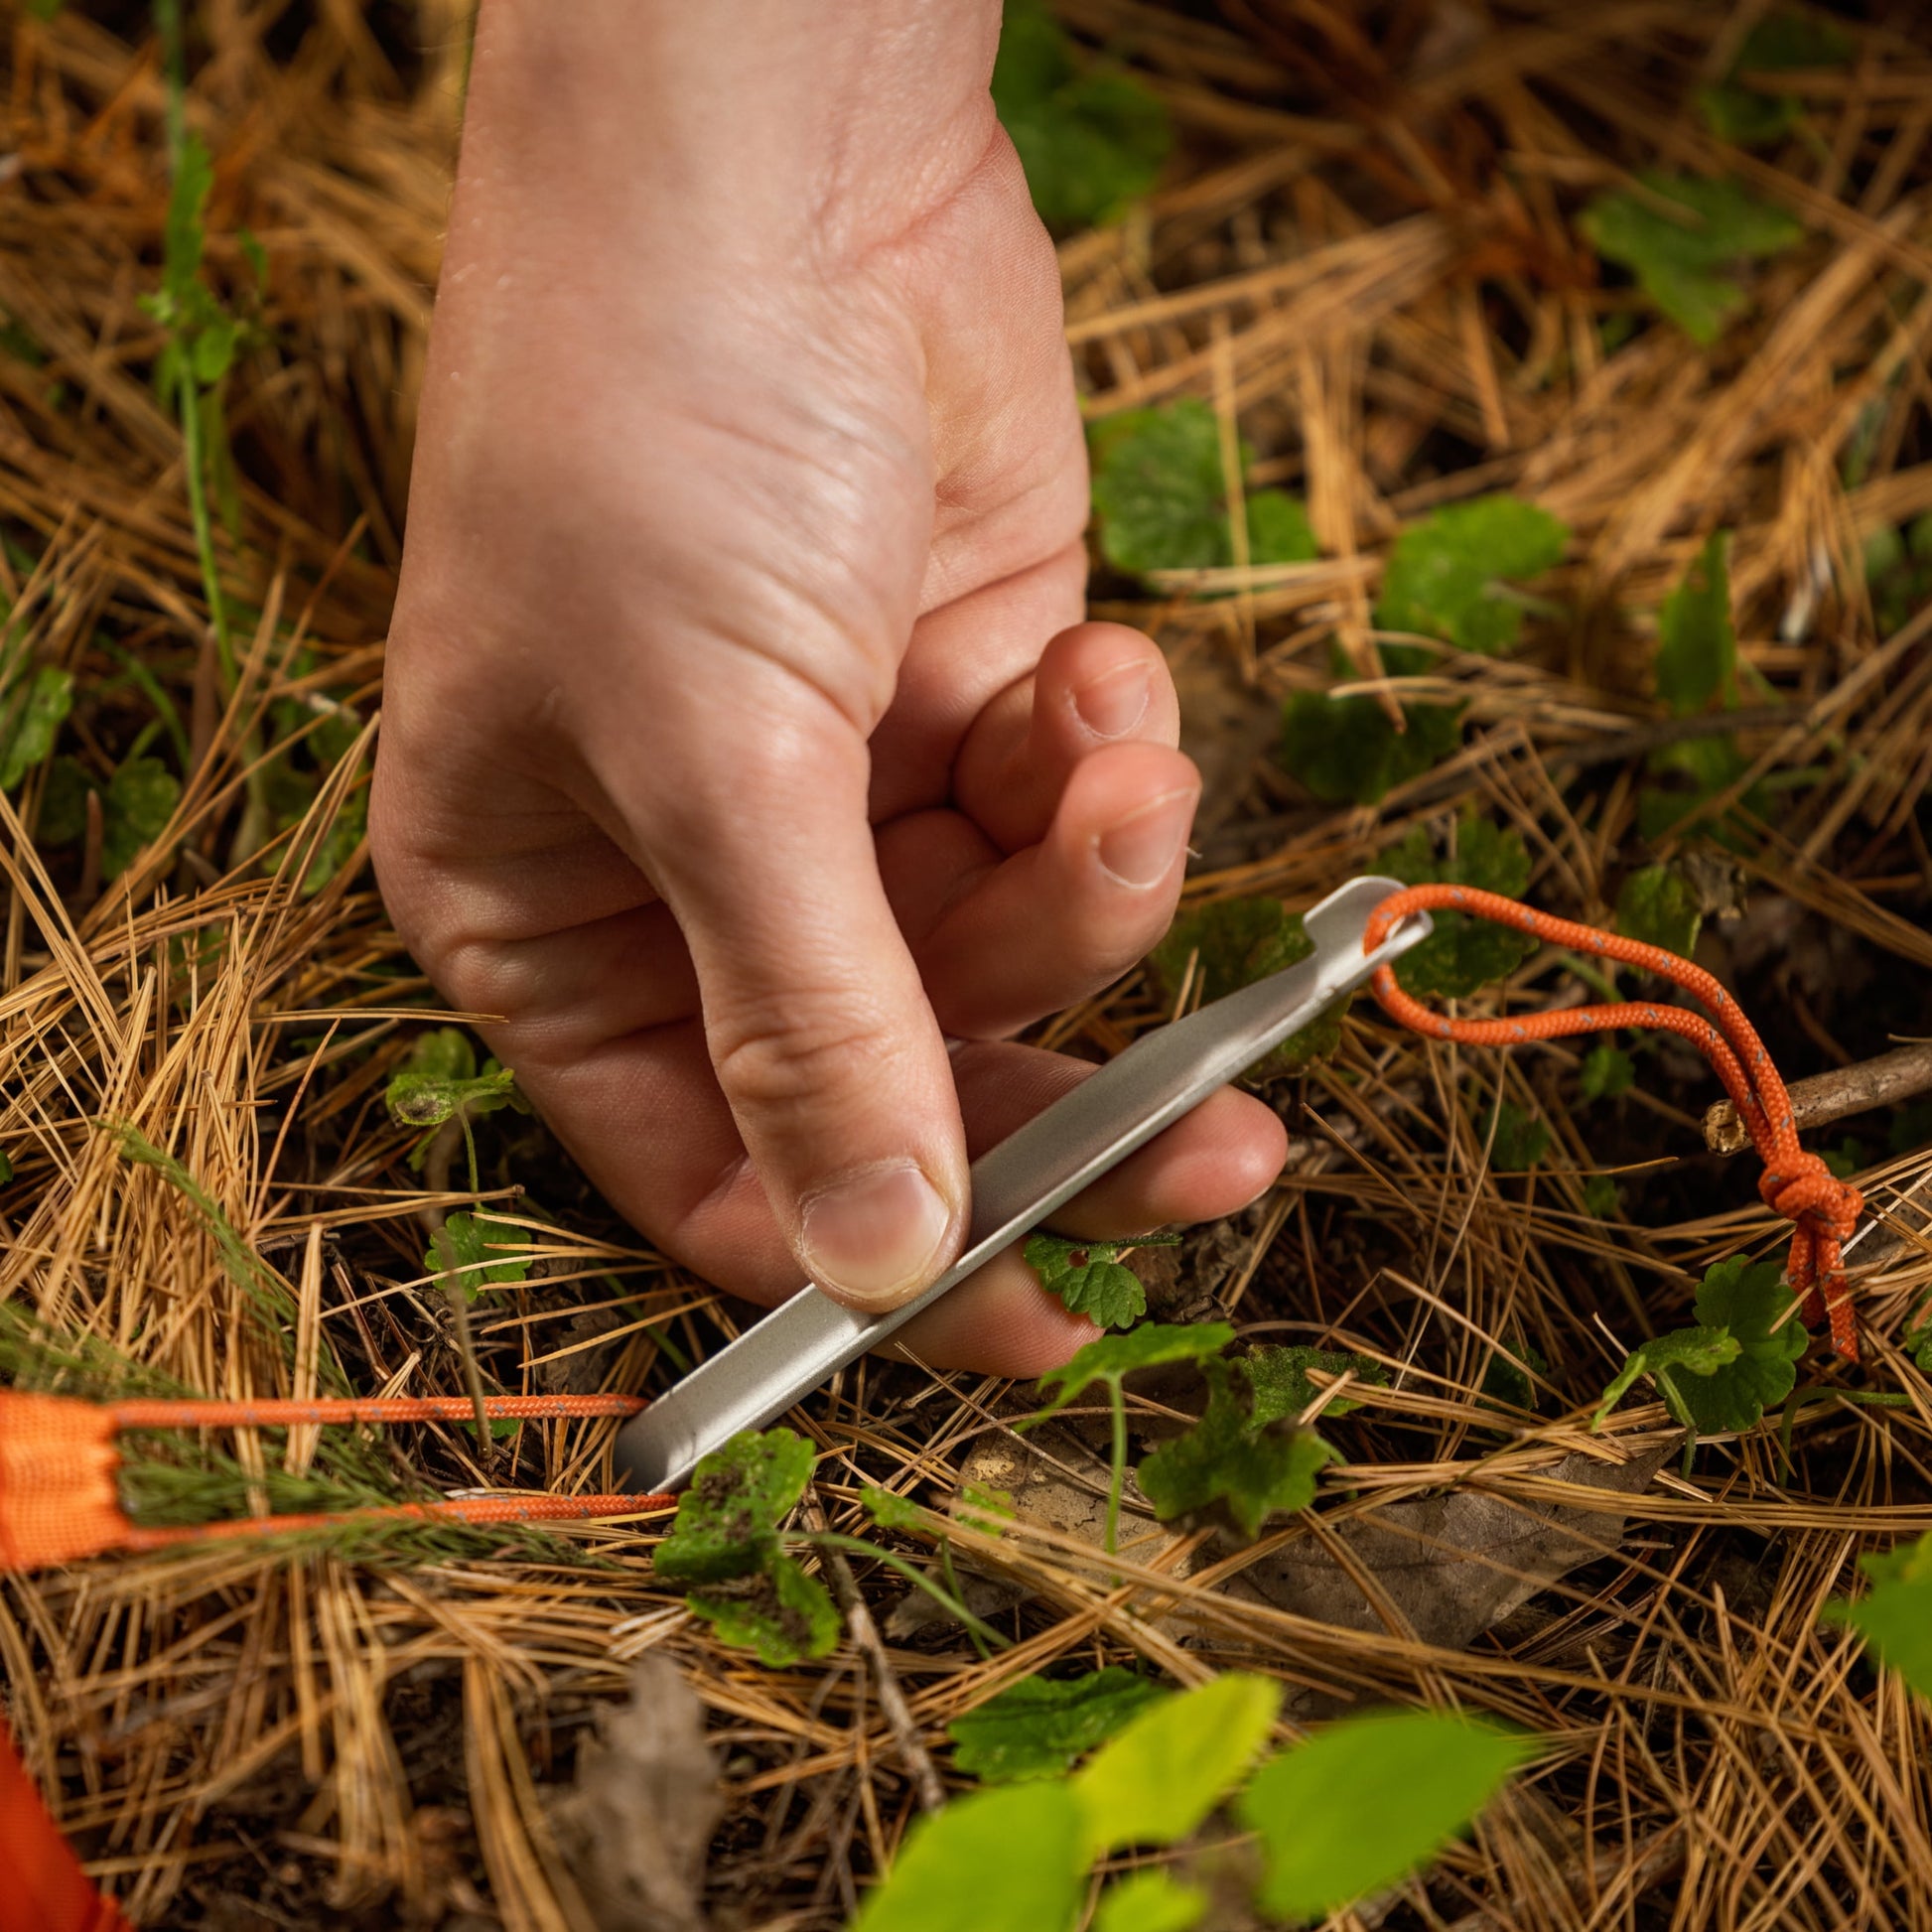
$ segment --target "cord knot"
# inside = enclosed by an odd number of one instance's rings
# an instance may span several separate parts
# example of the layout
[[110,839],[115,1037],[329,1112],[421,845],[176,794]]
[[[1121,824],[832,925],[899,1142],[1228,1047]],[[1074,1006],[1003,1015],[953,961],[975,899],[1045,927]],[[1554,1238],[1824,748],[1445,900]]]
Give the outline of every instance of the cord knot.
[[1856,1230],[1864,1201],[1859,1188],[1834,1176],[1821,1156],[1809,1151],[1785,1151],[1775,1171],[1767,1167],[1760,1179],[1759,1194],[1773,1210],[1794,1224],[1788,1275],[1791,1290],[1801,1299],[1806,1319],[1828,1318],[1836,1352],[1847,1360],[1858,1360],[1857,1338],[1842,1260],[1842,1246]]

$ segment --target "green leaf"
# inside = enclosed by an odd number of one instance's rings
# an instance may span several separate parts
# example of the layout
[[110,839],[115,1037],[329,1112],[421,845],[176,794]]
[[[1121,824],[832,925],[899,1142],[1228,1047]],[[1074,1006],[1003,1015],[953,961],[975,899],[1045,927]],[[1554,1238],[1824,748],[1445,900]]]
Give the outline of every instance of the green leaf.
[[[1512,972],[1535,949],[1536,941],[1524,933],[1452,911],[1433,913],[1435,931],[1397,963],[1397,981],[1414,996],[1459,999]],[[1402,844],[1381,855],[1379,868],[1407,884],[1448,883],[1464,885],[1518,898],[1529,883],[1530,859],[1519,833],[1470,816],[1457,827],[1454,857],[1437,857],[1426,828],[1415,826]]]
[[1026,1678],[948,1725],[956,1768],[989,1784],[1060,1776],[1078,1758],[1116,1733],[1153,1702],[1173,1695],[1164,1687],[1125,1668],[1111,1666],[1075,1679]]
[[1137,1470],[1140,1486],[1163,1523],[1183,1516],[1212,1516],[1227,1523],[1244,1540],[1253,1541],[1268,1515],[1301,1510],[1313,1501],[1317,1471],[1336,1456],[1331,1447],[1311,1431],[1293,1429],[1278,1421],[1258,1426],[1235,1393],[1233,1364],[1209,1358],[1200,1364],[1209,1384],[1209,1403],[1200,1421],[1185,1434],[1157,1449]]
[[[1289,913],[1277,898],[1259,897],[1219,900],[1180,914],[1150,956],[1150,965],[1168,998],[1178,998],[1192,961],[1200,1005],[1217,1000],[1300,961],[1314,950],[1300,913]],[[1338,1050],[1348,1000],[1343,998],[1246,1071],[1252,1079],[1286,1077],[1302,1071]]]
[[1028,1238],[1022,1254],[1044,1289],[1058,1297],[1070,1311],[1084,1314],[1103,1327],[1130,1327],[1146,1311],[1145,1285],[1120,1260],[1120,1256],[1134,1247],[1178,1245],[1178,1234],[1160,1234],[1111,1242],[1081,1242],[1040,1231]]
[[1020,156],[1035,207],[1044,221],[1056,228],[1083,226],[1115,218],[1152,187],[1170,150],[1171,134],[1165,105],[1145,84],[1127,74],[1103,69],[1079,70],[1070,42],[1039,0],[1008,0],[1000,47],[990,83],[996,108]]
[[1444,507],[1402,531],[1390,554],[1375,618],[1378,629],[1413,632],[1442,639],[1467,651],[1493,655],[1514,645],[1519,638],[1524,606],[1508,587],[1511,582],[1535,578],[1561,562],[1569,536],[1569,526],[1545,510],[1506,493]]
[[1011,1492],[968,1481],[962,1484],[954,1510],[955,1520],[968,1529],[992,1536],[1002,1535],[1017,1516],[1017,1505]]
[[[1321,1393],[1310,1378],[1311,1369],[1332,1379],[1351,1372],[1354,1382],[1388,1386],[1388,1372],[1370,1357],[1355,1353],[1327,1351],[1309,1346],[1264,1345],[1256,1348],[1241,1362],[1253,1391],[1252,1423],[1257,1426],[1302,1416]],[[1361,1406],[1357,1400],[1345,1394],[1329,1397],[1320,1415],[1339,1417]]]
[[[1337,699],[1320,693],[1297,692],[1286,700],[1280,758],[1283,767],[1320,801],[1332,803],[1378,804],[1391,790],[1431,770],[1457,750],[1464,704],[1422,702],[1400,706],[1405,729],[1398,731],[1377,697],[1360,694]],[[1380,653],[1391,676],[1413,676],[1427,664],[1422,652],[1389,644]],[[1350,675],[1344,663],[1335,669],[1337,678]]]
[[1500,1351],[1491,1354],[1486,1364],[1480,1386],[1480,1394],[1486,1403],[1531,1412],[1538,1408],[1537,1389],[1531,1371],[1538,1375],[1547,1373],[1549,1363],[1534,1346],[1525,1341],[1518,1341],[1511,1352],[1527,1366],[1522,1366]]
[[1620,1198],[1614,1178],[1607,1174],[1597,1173],[1589,1176],[1585,1185],[1585,1205],[1587,1212],[1598,1220],[1611,1220],[1619,1211]]
[[1813,69],[1841,66],[1851,59],[1852,42],[1834,26],[1809,16],[1780,10],[1764,17],[1751,29],[1722,83],[1698,89],[1697,101],[1709,127],[1719,138],[1743,147],[1762,146],[1778,139],[1804,120],[1803,102],[1795,96],[1742,83],[1740,74]]
[[178,307],[192,304],[205,248],[205,212],[213,178],[211,157],[205,143],[192,131],[185,138],[178,162],[165,220],[161,299]]
[[1717,702],[1727,708],[1734,704],[1736,672],[1735,633],[1731,616],[1727,564],[1727,532],[1715,531],[1659,611],[1656,676],[1658,693],[1677,717],[1698,714]]
[[479,1073],[474,1048],[465,1034],[454,1028],[441,1028],[418,1038],[407,1062],[392,1076],[385,1090],[385,1106],[396,1124],[420,1128],[436,1127],[462,1113],[473,1119],[519,1103],[513,1073],[489,1059]]
[[1155,1868],[1131,1874],[1111,1884],[1101,1895],[1093,1921],[1093,1932],[1190,1932],[1202,1922],[1210,1902],[1207,1893],[1197,1887],[1180,1883],[1165,1868]]
[[861,1490],[861,1503],[879,1528],[915,1531],[925,1528],[924,1511],[909,1498],[871,1484],[865,1484]]
[[1415,1871],[1459,1835],[1531,1753],[1529,1740],[1446,1715],[1423,1712],[1372,1713],[1334,1724],[1265,1764],[1238,1801],[1240,1821],[1261,1838],[1268,1867],[1256,1898],[1266,1913],[1284,1919],[1319,1919],[1371,1891],[1391,1885]]
[[113,880],[166,829],[173,815],[182,790],[179,781],[159,759],[143,756],[125,759],[112,775],[103,796],[102,872],[104,879]]
[[61,726],[71,711],[73,679],[69,671],[44,665],[35,670],[23,689],[14,695],[0,730],[0,792],[12,792],[35,766],[51,755]]
[[[1741,261],[1775,255],[1802,238],[1803,227],[1781,208],[1759,201],[1733,180],[1652,174],[1639,177],[1651,197],[1616,191],[1597,196],[1580,216],[1579,227],[1600,256],[1630,268],[1649,298],[1701,345],[1710,346],[1748,300],[1744,289],[1725,269]],[[1658,207],[1654,197],[1683,210],[1682,220]]]
[[730,1578],[686,1594],[686,1604],[692,1613],[711,1623],[720,1641],[755,1651],[763,1665],[776,1669],[827,1656],[839,1640],[842,1624],[826,1587],[791,1559],[780,1554],[757,1573]]
[[1598,1428],[1618,1399],[1646,1372],[1661,1379],[1665,1371],[1672,1370],[1708,1378],[1733,1362],[1743,1353],[1740,1342],[1725,1327],[1697,1326],[1673,1331],[1648,1341],[1626,1357],[1625,1363],[1604,1391],[1592,1426]]
[[1922,1695],[1932,1699],[1932,1533],[1898,1546],[1887,1552],[1863,1557],[1860,1562],[1870,1587],[1864,1596],[1853,1602],[1835,1601],[1826,1605],[1826,1617],[1859,1629],[1882,1661]]
[[1176,1844],[1190,1836],[1244,1776],[1268,1740],[1279,1711],[1282,1687],[1270,1678],[1229,1672],[1194,1689],[1161,1699],[1141,1713],[1074,1775],[1070,1786],[1084,1819],[1086,1848],[1090,1857],[1133,1846]]
[[1084,1346],[1061,1368],[1039,1378],[1039,1387],[1052,1395],[1047,1406],[1021,1426],[1035,1427],[1069,1405],[1097,1381],[1117,1390],[1127,1375],[1141,1369],[1183,1361],[1207,1362],[1232,1342],[1234,1331],[1228,1323],[1172,1324],[1146,1323],[1126,1333],[1105,1336]]
[[[1746,759],[1730,736],[1710,735],[1661,748],[1647,761],[1654,781],[1645,785],[1638,794],[1638,826],[1643,838],[1653,843],[1676,830],[1699,803],[1730,788],[1748,767]],[[1746,790],[1739,803],[1760,817],[1764,815],[1766,794],[1760,785]],[[1703,827],[1724,842],[1734,842],[1734,834],[1726,831],[1722,820],[1715,824],[1706,819]]]
[[528,1254],[514,1251],[528,1249],[527,1232],[483,1215],[459,1210],[448,1214],[423,1256],[424,1271],[442,1276],[457,1276],[470,1300],[475,1300],[485,1285],[507,1285],[527,1281],[530,1262]]
[[0,1185],[4,1185],[10,1182],[14,1177],[14,1167],[11,1159],[4,1151],[0,1151]]
[[1696,1436],[1747,1431],[1761,1422],[1765,1410],[1789,1396],[1796,1382],[1796,1364],[1809,1340],[1801,1323],[1785,1317],[1795,1303],[1775,1264],[1748,1264],[1741,1256],[1710,1268],[1694,1302],[1698,1324],[1648,1341],[1631,1354],[1606,1391],[1592,1427],[1597,1427],[1639,1374],[1651,1373],[1672,1416]]
[[1635,1062],[1628,1053],[1604,1041],[1597,1045],[1586,1056],[1580,1071],[1580,1091],[1583,1098],[1589,1101],[1617,1098],[1629,1091],[1635,1083]]
[[1250,565],[1272,565],[1313,561],[1321,554],[1306,505],[1301,499],[1275,488],[1265,488],[1246,494]]
[[1616,929],[1627,936],[1688,958],[1693,954],[1701,924],[1702,906],[1695,889],[1679,872],[1665,866],[1651,866],[1627,875],[1619,891],[1615,919]]
[[1550,1152],[1551,1140],[1549,1129],[1543,1122],[1513,1102],[1503,1101],[1500,1105],[1494,1133],[1490,1143],[1490,1163],[1492,1171],[1499,1173],[1521,1173],[1533,1168]]
[[671,1533],[658,1548],[653,1559],[655,1574],[667,1580],[707,1585],[768,1568],[778,1556],[776,1524],[797,1502],[811,1476],[814,1459],[810,1444],[790,1430],[776,1429],[762,1434],[748,1431],[697,1463],[690,1486],[682,1493]]
[[1080,1805],[1065,1783],[1046,1783],[982,1790],[960,1798],[914,1824],[886,1880],[866,1897],[848,1932],[1070,1932],[1085,1893],[1085,1865]]

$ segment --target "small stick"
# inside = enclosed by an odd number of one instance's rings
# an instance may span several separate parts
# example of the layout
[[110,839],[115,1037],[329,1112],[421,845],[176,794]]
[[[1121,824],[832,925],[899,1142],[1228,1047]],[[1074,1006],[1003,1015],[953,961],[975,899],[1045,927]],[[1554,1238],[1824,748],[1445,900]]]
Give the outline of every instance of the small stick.
[[[1932,1042],[1920,1042],[1851,1065],[1792,1082],[1788,1089],[1796,1127],[1821,1125],[1932,1091]],[[1749,1146],[1749,1138],[1730,1100],[1714,1104],[1705,1114],[1704,1131],[1708,1147],[1716,1153],[1734,1154]]]
[[[945,1807],[945,1789],[922,1742],[881,1635],[843,1550],[821,1547],[820,1553],[829,1571],[834,1590],[855,1644],[872,1664],[882,1710],[911,1776],[921,1809],[933,1813]],[[823,1532],[830,1527],[825,1510],[814,1491],[805,1514],[812,1530]]]

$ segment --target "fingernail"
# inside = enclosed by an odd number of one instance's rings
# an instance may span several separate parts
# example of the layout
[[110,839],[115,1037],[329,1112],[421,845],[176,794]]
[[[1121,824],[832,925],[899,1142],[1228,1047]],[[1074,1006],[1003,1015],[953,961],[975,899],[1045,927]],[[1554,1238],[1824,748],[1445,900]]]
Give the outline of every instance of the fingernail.
[[1147,805],[1100,836],[1096,853],[1103,868],[1122,884],[1143,890],[1164,880],[1183,848],[1195,807],[1197,793],[1191,789],[1171,793]]
[[1152,682],[1151,668],[1146,663],[1131,663],[1118,668],[1077,689],[1073,695],[1074,708],[1084,724],[1099,739],[1114,739],[1124,736],[1140,723],[1149,706]]
[[938,1253],[950,1227],[953,1213],[917,1165],[903,1161],[866,1171],[807,1198],[802,1206],[801,1241],[809,1273],[819,1285],[858,1308],[883,1311],[899,1303],[930,1279]]

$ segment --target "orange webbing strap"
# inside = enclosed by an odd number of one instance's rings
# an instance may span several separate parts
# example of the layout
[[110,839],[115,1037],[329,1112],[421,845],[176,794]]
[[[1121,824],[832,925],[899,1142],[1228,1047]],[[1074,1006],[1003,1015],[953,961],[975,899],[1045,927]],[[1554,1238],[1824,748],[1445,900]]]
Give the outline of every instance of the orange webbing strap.
[[[114,1438],[121,1429],[471,1420],[476,1407],[466,1398],[401,1398],[214,1401],[131,1400],[109,1404],[32,1393],[0,1392],[0,1573],[34,1571],[113,1551],[146,1551],[222,1540],[410,1520],[490,1525],[626,1517],[671,1507],[676,1498],[666,1495],[501,1494],[309,1514],[242,1518],[199,1525],[144,1528],[128,1519],[117,1491],[120,1456]],[[485,1418],[530,1420],[632,1416],[646,1405],[634,1396],[562,1396],[486,1397]],[[5,1915],[4,1873],[0,1871],[0,1932],[12,1932]]]
[[1394,894],[1376,908],[1365,931],[1365,950],[1374,950],[1401,919],[1419,911],[1453,910],[1516,928],[1546,943],[1617,961],[1659,975],[1703,1002],[1717,1022],[1686,1008],[1637,1002],[1594,1006],[1488,1021],[1449,1020],[1402,991],[1389,964],[1378,969],[1373,980],[1375,995],[1392,1018],[1425,1035],[1474,1045],[1501,1045],[1622,1028],[1649,1028],[1677,1033],[1697,1045],[1723,1081],[1765,1166],[1759,1192],[1768,1205],[1794,1223],[1787,1277],[1808,1320],[1828,1317],[1835,1350],[1848,1361],[1859,1359],[1856,1325],[1842,1264],[1841,1247],[1854,1231],[1863,1203],[1858,1189],[1832,1175],[1821,1158],[1800,1148],[1786,1087],[1754,1030],[1716,978],[1676,954],[1633,939],[1546,915],[1499,895],[1460,886],[1429,884]]
[[0,1725],[0,1926],[7,1932],[128,1932],[128,1923],[115,1902],[96,1890],[51,1817],[39,1790],[23,1764],[4,1725]]

